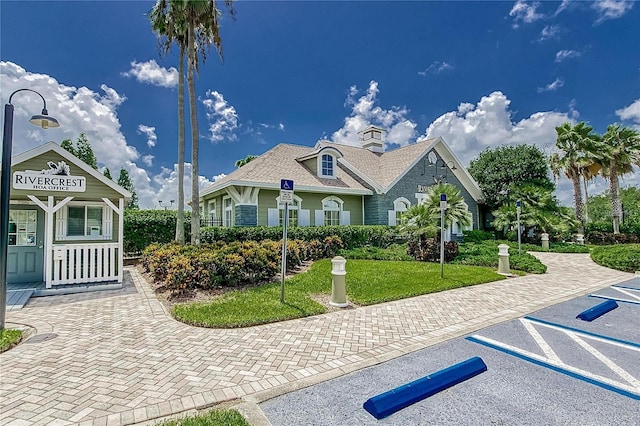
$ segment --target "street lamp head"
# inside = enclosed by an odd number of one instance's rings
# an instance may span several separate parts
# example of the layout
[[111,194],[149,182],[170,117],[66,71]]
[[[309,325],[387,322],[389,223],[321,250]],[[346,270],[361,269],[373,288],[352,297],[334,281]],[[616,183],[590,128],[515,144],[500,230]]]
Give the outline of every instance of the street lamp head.
[[36,115],[32,116],[29,122],[44,129],[52,128],[56,128],[60,126],[58,122],[55,118],[48,116],[46,109],[43,109],[41,115]]

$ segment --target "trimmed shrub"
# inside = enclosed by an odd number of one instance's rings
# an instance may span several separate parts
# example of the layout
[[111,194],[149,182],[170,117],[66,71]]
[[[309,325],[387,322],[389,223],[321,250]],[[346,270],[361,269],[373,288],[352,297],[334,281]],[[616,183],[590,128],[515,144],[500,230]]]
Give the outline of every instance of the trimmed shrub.
[[614,269],[629,272],[640,271],[640,244],[630,244],[626,245],[604,246],[594,248],[591,253],[591,258],[600,265]]
[[615,234],[608,232],[593,231],[587,235],[587,240],[590,244],[601,245],[624,244],[640,243],[640,237],[634,234],[627,234],[623,233]]
[[[542,273],[546,272],[546,266],[539,261],[536,257],[524,252],[520,255],[517,254],[518,247],[517,243],[502,241],[485,241],[476,243],[463,243],[459,245],[459,255],[454,259],[453,263],[468,265],[491,267],[498,268],[498,244],[509,244],[510,264],[511,269],[520,270],[531,273]],[[522,246],[523,250],[525,250],[525,245]]]
[[[440,241],[434,238],[428,238],[424,239],[413,239],[408,242],[407,253],[415,259],[421,261],[436,262],[440,260]],[[444,258],[445,262],[451,262],[458,254],[458,244],[454,241],[449,241],[444,243]]]
[[493,232],[478,230],[463,230],[463,242],[467,243],[468,242],[479,242],[487,240],[495,240],[495,236]]

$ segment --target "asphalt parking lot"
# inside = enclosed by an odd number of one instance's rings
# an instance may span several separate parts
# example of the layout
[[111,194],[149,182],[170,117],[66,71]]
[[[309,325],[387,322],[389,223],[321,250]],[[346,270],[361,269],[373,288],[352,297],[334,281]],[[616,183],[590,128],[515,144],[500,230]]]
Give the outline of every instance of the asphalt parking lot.
[[[539,311],[525,317],[480,330],[472,335],[446,342],[394,360],[264,402],[260,406],[273,425],[361,425],[378,424],[401,425],[544,425],[558,424],[585,425],[640,425],[640,277],[597,291],[591,296],[580,297]],[[480,356],[487,366],[487,371],[380,420],[376,420],[361,405],[369,398],[425,376],[475,356]],[[606,298],[617,299],[618,307],[591,322],[575,319],[579,313],[602,302]]]

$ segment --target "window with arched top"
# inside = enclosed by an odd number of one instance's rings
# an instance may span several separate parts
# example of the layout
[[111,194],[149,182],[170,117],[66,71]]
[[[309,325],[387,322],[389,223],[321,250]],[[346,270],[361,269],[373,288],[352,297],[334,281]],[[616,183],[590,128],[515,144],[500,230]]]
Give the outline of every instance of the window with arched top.
[[388,225],[393,226],[400,225],[404,223],[406,219],[404,213],[412,206],[409,200],[403,197],[399,197],[393,201],[393,210],[388,211]]
[[335,159],[333,155],[327,154],[323,154],[321,157],[321,167],[320,169],[322,177],[335,177],[335,169],[334,165]]
[[322,209],[316,210],[315,215],[315,226],[330,225],[350,225],[350,212],[344,210],[344,204],[343,200],[335,196],[330,196],[322,199]]

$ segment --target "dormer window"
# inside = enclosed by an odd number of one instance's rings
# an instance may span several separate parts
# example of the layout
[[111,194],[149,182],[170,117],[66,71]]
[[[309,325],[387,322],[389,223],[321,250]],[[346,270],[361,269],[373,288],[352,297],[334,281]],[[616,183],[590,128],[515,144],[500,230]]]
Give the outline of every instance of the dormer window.
[[321,176],[324,177],[335,177],[334,170],[334,157],[331,155],[327,154],[323,154],[321,158]]

